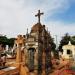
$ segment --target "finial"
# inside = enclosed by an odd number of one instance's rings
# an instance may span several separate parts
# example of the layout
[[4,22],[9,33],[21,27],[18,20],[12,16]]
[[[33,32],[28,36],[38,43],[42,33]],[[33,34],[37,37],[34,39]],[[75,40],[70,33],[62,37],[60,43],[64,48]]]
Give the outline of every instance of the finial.
[[69,41],[68,45],[71,45],[71,41]]
[[26,36],[28,39],[28,27],[27,30]]
[[27,29],[27,35],[28,33],[28,27]]
[[40,23],[40,16],[44,14],[45,13],[41,13],[39,9],[38,12],[35,16],[36,17],[38,17],[38,23]]

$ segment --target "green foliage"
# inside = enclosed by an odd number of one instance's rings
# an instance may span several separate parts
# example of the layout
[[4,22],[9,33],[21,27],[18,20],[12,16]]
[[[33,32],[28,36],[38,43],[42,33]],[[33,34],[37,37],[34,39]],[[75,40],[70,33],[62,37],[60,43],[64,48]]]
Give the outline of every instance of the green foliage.
[[56,47],[56,44],[54,42],[54,38],[51,37],[50,39],[51,49],[52,50],[54,51]]
[[62,51],[62,47],[63,45],[67,45],[70,40],[71,44],[75,45],[75,36],[70,36],[67,32],[64,36],[64,38],[63,36],[60,42],[59,49],[61,51]]
[[72,36],[71,38],[71,42],[74,46],[75,44],[75,36]]
[[15,38],[10,38],[9,40],[8,38],[8,43],[9,47],[13,47]]
[[0,44],[4,44],[3,45],[4,48],[6,44],[7,46],[7,40],[8,40],[6,36],[0,36]]
[[4,47],[7,45],[9,45],[9,47],[13,47],[15,38],[9,38],[9,39],[5,36],[0,36],[0,44],[3,44],[3,48]]

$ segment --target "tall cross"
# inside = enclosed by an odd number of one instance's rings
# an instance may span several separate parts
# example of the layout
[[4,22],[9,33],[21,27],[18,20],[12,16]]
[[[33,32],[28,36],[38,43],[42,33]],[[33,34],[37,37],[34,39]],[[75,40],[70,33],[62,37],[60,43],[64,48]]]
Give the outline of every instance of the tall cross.
[[38,17],[38,23],[40,23],[40,16],[44,14],[45,13],[40,13],[40,10],[38,10],[38,13],[34,16],[37,17]]

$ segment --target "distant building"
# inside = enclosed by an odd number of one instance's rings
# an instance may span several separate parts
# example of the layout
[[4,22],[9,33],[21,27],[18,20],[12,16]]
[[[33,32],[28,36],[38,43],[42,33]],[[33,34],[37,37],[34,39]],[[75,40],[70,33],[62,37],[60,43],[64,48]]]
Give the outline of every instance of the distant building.
[[75,45],[72,45],[70,41],[69,41],[68,45],[65,45],[62,47],[63,51],[62,58],[67,59],[75,59]]

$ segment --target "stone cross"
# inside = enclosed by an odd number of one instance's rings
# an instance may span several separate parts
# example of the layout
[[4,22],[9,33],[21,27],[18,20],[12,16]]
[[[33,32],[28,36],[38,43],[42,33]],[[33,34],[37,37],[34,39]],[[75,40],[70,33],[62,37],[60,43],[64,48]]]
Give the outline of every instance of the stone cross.
[[38,13],[34,16],[37,17],[38,17],[38,23],[40,23],[40,16],[44,14],[45,13],[40,13],[40,10],[38,10]]

